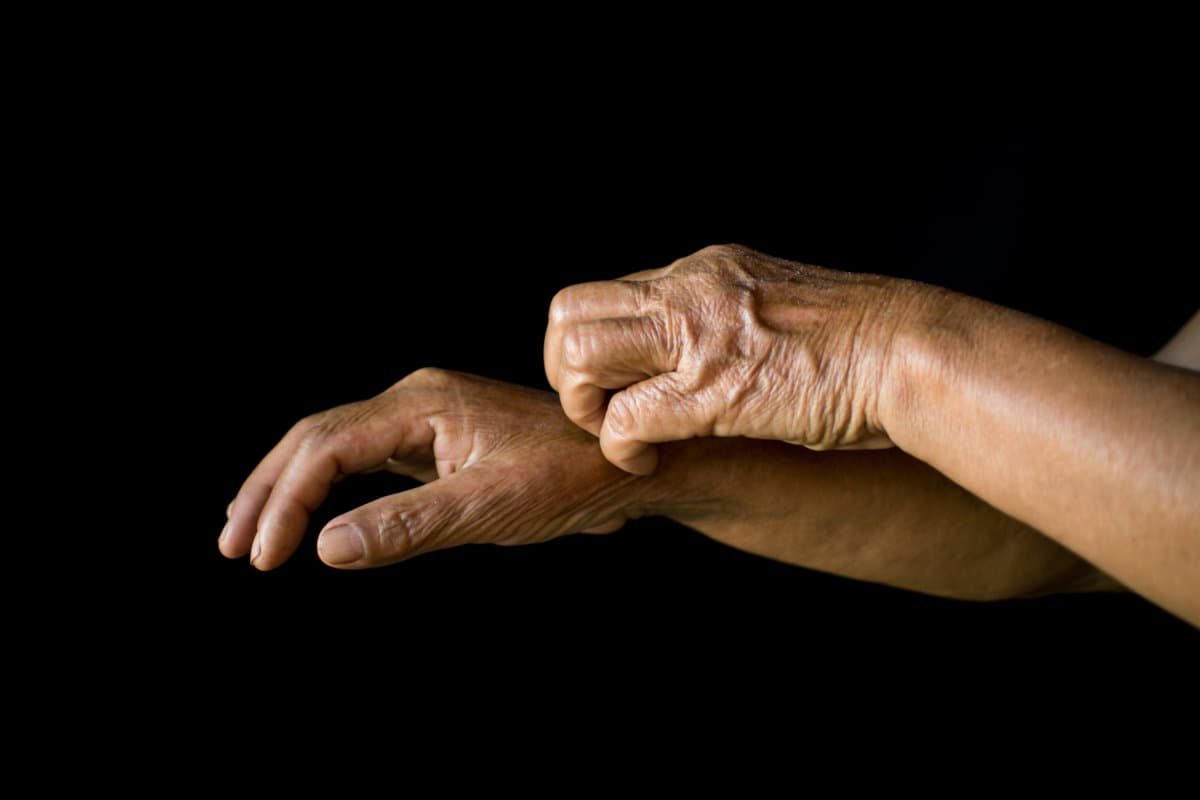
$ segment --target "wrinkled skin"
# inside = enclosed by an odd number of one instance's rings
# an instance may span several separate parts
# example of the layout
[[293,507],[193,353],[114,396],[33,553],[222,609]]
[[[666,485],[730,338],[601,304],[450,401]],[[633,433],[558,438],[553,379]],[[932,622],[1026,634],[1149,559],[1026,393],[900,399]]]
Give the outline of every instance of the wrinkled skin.
[[222,552],[231,559],[249,554],[256,568],[270,570],[287,560],[299,545],[312,512],[321,504],[333,483],[346,475],[386,470],[419,479],[427,485],[377,500],[333,519],[318,539],[318,553],[328,565],[346,568],[373,567],[402,560],[414,555],[467,543],[528,544],[579,531],[600,532],[616,531],[633,512],[645,479],[634,478],[605,462],[592,437],[564,419],[554,395],[468,375],[427,368],[412,374],[379,396],[310,416],[296,425],[251,473],[229,509],[229,520],[218,542]]
[[[828,458],[775,442],[734,439],[698,440],[667,446],[662,467],[649,477],[633,477],[605,461],[595,438],[568,421],[553,394],[451,372],[429,369],[416,372],[379,396],[314,415],[297,424],[250,475],[228,511],[229,520],[217,544],[230,559],[252,554],[252,564],[265,571],[279,566],[295,551],[314,511],[333,482],[350,473],[386,470],[420,479],[425,486],[380,499],[330,521],[318,539],[318,553],[327,564],[344,569],[386,565],[424,552],[468,543],[531,544],[576,531],[603,533],[618,529],[629,518],[651,514],[664,515],[734,547],[787,562],[943,595],[974,598],[1099,588],[1087,567],[1048,541],[975,500],[937,474],[894,450]],[[864,486],[876,501],[863,503]]]
[[[796,564],[948,596],[981,599],[1129,587],[1199,625],[1196,536],[1200,497],[1194,490],[1200,447],[1200,372],[1197,319],[1184,328],[1155,364],[1021,313],[933,287],[796,265],[735,248],[712,248],[664,270],[566,290],[556,299],[546,344],[547,368],[573,418],[600,435],[601,443],[565,417],[551,395],[470,376],[423,369],[376,398],[310,417],[296,426],[254,471],[231,506],[219,546],[229,558],[247,554],[259,569],[273,569],[289,557],[331,484],[344,475],[387,469],[428,481],[426,486],[377,501],[331,521],[317,547],[326,564],[354,568],[391,563],[415,554],[471,542],[511,544],[541,541],[576,530],[615,531],[628,517],[661,513],[736,547]],[[898,446],[869,453],[813,454],[769,437],[823,449]],[[688,439],[663,448],[661,468],[648,478],[629,475],[655,468],[648,442]],[[626,388],[604,408],[606,388]]]
[[636,273],[620,280],[580,284],[563,289],[552,302],[544,352],[546,372],[569,418],[599,437],[606,458],[633,474],[650,474],[658,463],[654,443],[709,436],[777,439],[819,450],[890,447],[883,416],[889,384],[891,341],[913,307],[921,302],[920,285],[896,279],[840,272],[778,259],[738,246],[711,246],[662,269]]
[[733,245],[705,248],[661,270],[638,273],[621,280],[582,284],[562,290],[553,301],[544,349],[546,371],[568,417],[598,436],[606,458],[631,474],[649,475],[658,467],[656,444],[700,437],[748,437],[780,440],[822,450],[897,447],[991,506],[1072,551],[1122,584],[1200,625],[1200,494],[1195,491],[1200,470],[1200,377],[1188,356],[1189,333],[1164,356],[1174,367],[1126,353],[1036,317],[933,286],[872,275],[854,275],[788,262]]

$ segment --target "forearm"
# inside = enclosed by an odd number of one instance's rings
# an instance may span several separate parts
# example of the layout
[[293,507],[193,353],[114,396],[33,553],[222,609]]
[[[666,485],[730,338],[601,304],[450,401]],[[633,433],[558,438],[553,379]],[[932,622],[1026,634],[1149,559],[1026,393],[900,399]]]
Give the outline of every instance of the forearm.
[[1036,528],[1140,593],[1195,623],[1200,622],[1200,401],[1200,374],[1165,366],[1115,350],[1050,323],[966,297],[945,292],[898,338],[893,359],[893,381],[881,410],[890,438],[901,448],[1006,513]]
[[645,511],[670,517],[717,540],[746,551],[814,569],[933,594],[966,599],[996,599],[1064,591],[1115,588],[1115,584],[1078,557],[1023,524],[991,508],[922,463],[896,450],[819,454],[782,443],[744,439],[704,439],[665,445],[653,495]]

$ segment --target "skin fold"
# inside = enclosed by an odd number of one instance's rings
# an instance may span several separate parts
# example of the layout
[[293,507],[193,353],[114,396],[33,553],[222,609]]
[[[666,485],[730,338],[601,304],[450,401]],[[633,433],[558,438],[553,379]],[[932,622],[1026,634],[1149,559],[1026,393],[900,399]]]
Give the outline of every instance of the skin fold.
[[[879,276],[850,274],[777,259],[735,245],[708,248],[660,270],[566,288],[552,303],[544,353],[547,374],[568,417],[598,437],[605,457],[631,474],[646,475],[671,467],[667,449],[654,444],[717,437],[769,438],[818,450],[900,447],[902,454],[838,454],[791,484],[793,493],[827,471],[844,471],[850,497],[879,500],[872,548],[853,568],[844,552],[823,555],[833,571],[962,597],[951,576],[926,575],[909,583],[919,564],[897,568],[898,579],[879,566],[935,557],[928,551],[965,538],[991,553],[991,581],[978,576],[971,594],[1000,597],[1015,589],[1002,578],[1023,568],[998,566],[1025,548],[1020,557],[1055,572],[1039,532],[1104,572],[1069,566],[1047,585],[1111,587],[1103,572],[1194,624],[1200,623],[1200,374],[1194,371],[1196,319],[1163,351],[1161,364],[1118,351],[1048,322],[936,287]],[[808,510],[827,532],[867,524],[860,511],[826,493]],[[996,509],[984,514],[955,493],[965,490]],[[804,513],[780,511],[800,530],[813,526]],[[796,497],[779,494],[769,510],[795,509]],[[804,460],[780,459],[778,471],[800,470]],[[744,488],[750,493],[772,480],[762,475]],[[920,508],[906,523],[892,511]],[[930,466],[946,478],[941,485],[925,472]],[[889,487],[911,488],[911,495],[891,495]],[[1042,591],[1034,580],[1017,594]],[[805,559],[820,550],[810,539]],[[888,547],[887,530],[902,531]],[[938,568],[960,569],[953,559]]]
[[556,395],[467,375],[432,369],[418,371],[377,397],[314,415],[297,424],[250,475],[232,504],[218,546],[230,559],[252,555],[252,564],[265,571],[281,565],[299,546],[310,516],[336,480],[353,473],[387,470],[427,482],[424,486],[381,499],[330,520],[318,539],[318,553],[331,567],[354,568],[380,566],[433,550],[468,543],[526,544],[582,530],[605,532],[618,529],[628,519],[650,514],[668,516],[719,541],[756,554],[853,577],[951,597],[987,599],[1116,587],[1113,582],[1064,548],[970,495],[924,464],[896,450],[818,454],[777,442],[712,438],[664,445],[660,467],[650,476],[633,476],[606,461],[595,438],[565,418]]

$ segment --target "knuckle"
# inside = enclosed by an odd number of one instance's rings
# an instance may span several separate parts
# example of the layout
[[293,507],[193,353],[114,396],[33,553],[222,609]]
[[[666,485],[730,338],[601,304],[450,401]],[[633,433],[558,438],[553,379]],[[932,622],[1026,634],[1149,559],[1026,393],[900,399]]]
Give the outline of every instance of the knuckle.
[[289,433],[302,436],[306,434],[318,425],[319,425],[328,412],[320,412],[306,416],[295,423],[292,427]]
[[454,374],[447,370],[435,367],[424,367],[410,373],[398,383],[395,387],[408,386],[442,386],[450,383],[453,379]]
[[579,370],[592,363],[596,355],[597,347],[596,337],[578,327],[573,327],[564,333],[562,339],[562,358],[565,365],[572,370]]
[[709,258],[727,258],[733,256],[737,249],[735,245],[729,244],[712,244],[701,249],[696,255]]
[[684,398],[697,396],[715,383],[719,378],[718,370],[710,363],[706,362],[694,365],[689,369],[677,372],[675,376],[675,383],[680,398],[673,400],[678,403]]
[[606,411],[604,423],[613,437],[617,439],[629,439],[636,428],[636,414],[632,404],[624,395],[618,395],[612,399]]
[[715,244],[704,248],[692,257],[692,262],[700,273],[705,274],[744,276],[746,272],[746,267],[754,261],[754,252],[748,248],[735,244]]
[[353,444],[361,436],[360,429],[365,421],[377,411],[378,403],[374,400],[344,405],[320,415],[303,433],[300,444],[300,450],[308,452],[325,449],[336,449]]
[[420,545],[427,527],[424,513],[418,509],[408,506],[388,506],[380,510],[377,525],[376,547],[378,552],[371,554],[377,557],[405,555],[415,551]]
[[752,252],[749,248],[733,243],[709,245],[694,255],[701,261],[707,263],[722,265],[728,265],[740,263],[744,263],[746,259]]
[[551,324],[561,324],[565,322],[569,319],[574,292],[573,287],[569,286],[558,291],[552,299],[549,311],[549,320]]
[[309,454],[327,447],[337,432],[339,426],[327,417],[310,426],[302,435],[297,452],[303,454]]

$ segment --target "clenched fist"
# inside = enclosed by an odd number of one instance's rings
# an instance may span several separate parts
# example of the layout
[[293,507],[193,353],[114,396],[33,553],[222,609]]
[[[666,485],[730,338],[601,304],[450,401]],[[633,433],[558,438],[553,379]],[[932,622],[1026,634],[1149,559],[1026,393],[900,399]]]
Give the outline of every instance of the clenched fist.
[[653,443],[712,436],[778,439],[816,449],[849,449],[889,447],[886,419],[892,380],[893,343],[900,328],[931,287],[879,276],[845,273],[782,260],[734,245],[705,248],[664,268],[634,274],[619,280],[580,284],[561,290],[552,303],[544,351],[546,373],[568,417],[600,438],[603,453],[612,463],[633,474],[650,474],[658,462]]

